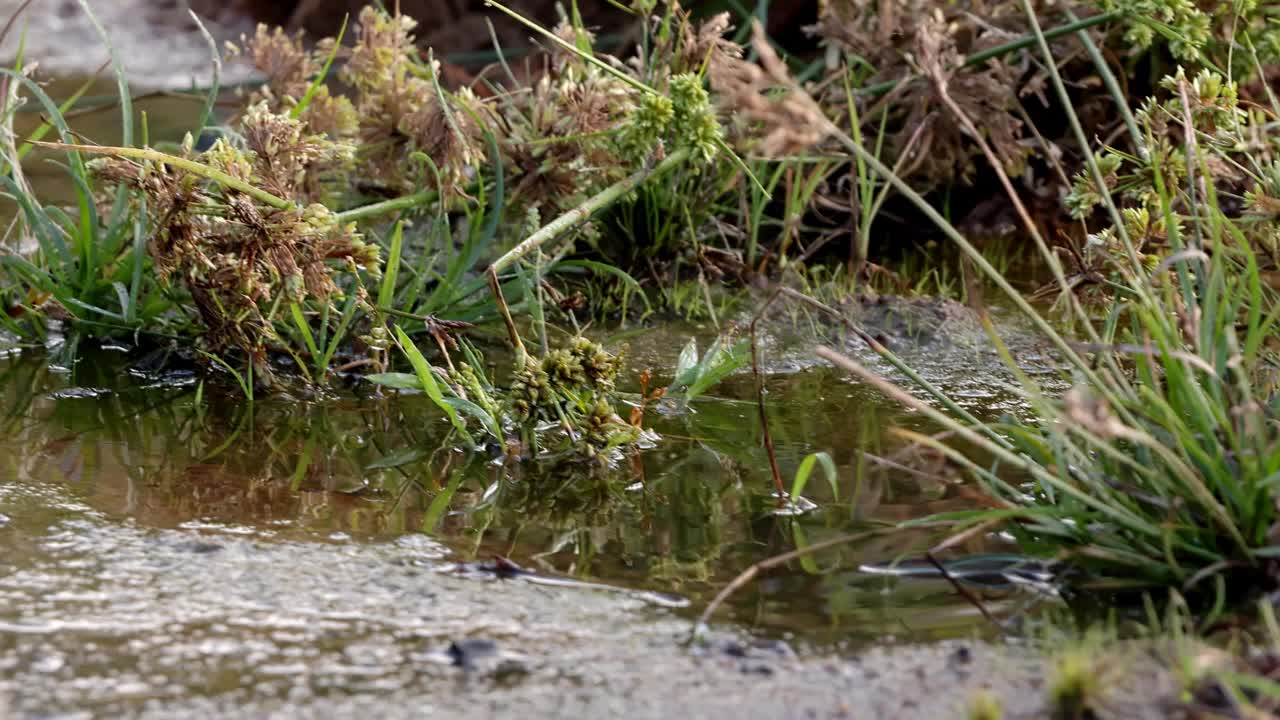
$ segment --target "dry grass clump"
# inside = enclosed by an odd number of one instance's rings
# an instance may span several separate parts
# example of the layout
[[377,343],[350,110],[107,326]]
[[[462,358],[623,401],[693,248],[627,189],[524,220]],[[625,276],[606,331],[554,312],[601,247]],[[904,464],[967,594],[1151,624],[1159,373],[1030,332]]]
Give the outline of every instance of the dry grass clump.
[[[860,122],[873,126],[885,121],[887,157],[899,163],[901,176],[924,188],[975,180],[981,150],[958,127],[938,96],[938,78],[945,77],[948,92],[970,117],[982,118],[981,131],[1012,177],[1023,175],[1033,154],[1037,160],[1032,169],[1043,170],[1056,162],[1028,122],[1057,127],[1063,109],[1052,104],[1046,92],[1049,74],[1022,52],[994,52],[1031,32],[1022,0],[980,0],[944,4],[923,0],[856,0],[820,4],[819,21],[805,30],[826,47],[829,72],[852,77]],[[1230,49],[1254,47],[1263,68],[1280,56],[1280,12],[1264,3],[1194,3],[1189,0],[1111,0],[1062,4],[1027,0],[1027,6],[1049,30],[1082,16],[1112,21],[1082,30],[1111,59],[1132,67],[1148,54],[1161,64],[1170,59],[1194,67],[1232,67],[1232,76],[1241,80],[1256,75],[1258,66],[1247,53]],[[1074,104],[1091,135],[1112,137],[1119,118],[1104,82],[1074,33],[1050,41],[1061,72],[1073,79]],[[832,118],[840,117],[849,100],[846,84],[827,77],[817,94]],[[1073,140],[1064,132],[1044,139],[1069,148]],[[1131,80],[1135,92],[1147,90],[1139,76]],[[869,86],[878,92],[858,93]]]
[[[214,353],[237,347],[254,359],[259,371],[266,372],[266,352],[275,335],[271,318],[281,305],[312,300],[324,305],[342,291],[336,276],[362,270],[376,274],[380,267],[379,248],[365,243],[353,223],[342,223],[324,204],[304,204],[312,182],[311,169],[344,163],[351,155],[351,146],[334,143],[319,135],[305,135],[302,122],[270,111],[265,100],[252,106],[241,121],[243,148],[221,139],[199,157],[206,166],[295,202],[281,207],[267,206],[245,194],[170,165],[113,157],[96,161],[95,173],[107,185],[121,184],[140,191],[156,224],[149,233],[148,251],[160,279],[182,285],[189,292],[205,328],[203,338]],[[364,293],[359,284],[345,283],[352,292]]]
[[[770,158],[783,158],[810,150],[823,142],[827,137],[821,109],[807,96],[792,91],[776,92],[775,87],[788,87],[790,82],[788,69],[763,33],[763,29],[757,24],[753,29],[753,46],[758,56],[758,63],[744,60],[738,46],[721,47],[718,52],[712,52],[708,68],[711,85],[718,95],[717,105],[725,115],[734,117],[738,143],[755,153]],[[716,28],[727,21],[727,16],[713,18]]]
[[[466,90],[449,96],[439,88],[440,63],[422,61],[412,32],[418,23],[408,16],[389,14],[366,6],[355,23],[355,43],[351,48],[335,48],[336,39],[321,40],[311,52],[305,49],[301,35],[290,35],[260,25],[254,37],[243,39],[244,50],[232,47],[232,56],[245,55],[265,76],[266,81],[251,99],[265,99],[277,111],[294,108],[307,97],[307,103],[299,118],[307,129],[353,145],[357,149],[354,165],[346,170],[365,185],[391,195],[407,193],[423,185],[434,186],[439,178],[443,191],[466,181],[466,168],[483,161],[483,104]],[[329,57],[334,54],[345,62],[339,76],[353,91],[351,96],[334,95],[327,84],[314,82]],[[438,178],[430,166],[440,171]]]

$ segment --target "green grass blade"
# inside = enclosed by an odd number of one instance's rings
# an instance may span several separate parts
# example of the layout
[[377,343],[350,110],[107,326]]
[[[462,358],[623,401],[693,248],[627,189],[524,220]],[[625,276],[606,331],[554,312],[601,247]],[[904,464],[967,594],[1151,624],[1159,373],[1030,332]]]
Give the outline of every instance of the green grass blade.
[[189,15],[196,25],[209,47],[210,52],[212,73],[211,84],[202,107],[195,133],[199,135],[208,127],[213,116],[220,90],[222,63],[221,55],[218,49],[216,41],[195,12],[188,9]]
[[319,380],[326,375],[333,357],[345,338],[358,308],[358,295],[354,292],[349,292],[338,327],[329,339],[323,356],[319,361],[316,367],[316,375]]
[[394,300],[396,285],[400,267],[403,241],[403,222],[398,221],[393,230],[390,247],[378,296],[378,308],[391,307]]
[[838,475],[834,461],[827,452],[817,452],[810,454],[803,459],[795,473],[790,494],[793,499],[801,496],[816,465],[820,462],[835,500],[839,500],[839,490]]
[[332,49],[319,73],[309,86],[303,96],[290,112],[290,117],[294,119],[299,118],[309,105],[315,95],[326,80],[332,64],[338,52],[342,46],[342,42],[348,22],[349,16],[344,14],[344,17]]
[[315,360],[319,360],[321,353],[318,347],[308,322],[301,307],[296,301],[290,304],[290,313],[295,325],[299,332],[308,351]]
[[453,405],[447,402],[437,382],[430,365],[412,340],[398,324],[393,327],[397,342],[413,367],[420,383],[421,388],[428,396],[446,415],[453,426],[464,439],[468,446],[474,447],[475,443]]
[[98,34],[111,59],[111,63],[116,75],[121,111],[121,121],[122,145],[127,147],[133,145],[133,112],[132,99],[126,74],[118,55],[111,42],[109,35],[99,21],[87,0],[79,0],[80,5]]

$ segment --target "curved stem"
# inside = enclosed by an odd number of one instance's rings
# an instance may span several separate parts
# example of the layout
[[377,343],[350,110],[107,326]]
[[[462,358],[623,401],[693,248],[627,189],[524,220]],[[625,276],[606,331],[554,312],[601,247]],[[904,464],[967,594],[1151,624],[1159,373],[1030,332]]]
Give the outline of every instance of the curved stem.
[[196,161],[168,154],[149,148],[101,146],[54,142],[30,141],[35,145],[58,149],[79,151],[93,154],[153,161],[166,164],[186,171],[248,195],[265,204],[281,210],[291,209],[295,206],[290,201],[283,199],[223,172]]

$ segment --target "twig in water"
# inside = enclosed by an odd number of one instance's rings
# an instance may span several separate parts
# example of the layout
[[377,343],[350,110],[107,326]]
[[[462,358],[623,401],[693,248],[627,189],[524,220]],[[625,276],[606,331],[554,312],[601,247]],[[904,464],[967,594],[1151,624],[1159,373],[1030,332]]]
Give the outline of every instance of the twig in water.
[[779,296],[783,289],[780,285],[770,296],[757,313],[750,324],[750,339],[752,366],[757,398],[757,406],[764,442],[779,503],[786,503],[786,494],[784,484],[778,467],[775,450],[770,432],[764,397],[764,385],[759,365],[758,358],[757,326],[767,310]]
[[754,563],[743,571],[719,592],[702,612],[694,628],[692,640],[696,638],[706,626],[710,618],[729,596],[756,577],[759,573],[790,561],[827,548],[849,543],[858,542],[879,535],[895,532],[898,528],[879,528],[877,529],[843,535],[779,555]]
[[926,557],[961,596],[976,607],[985,619],[993,625],[1003,631],[1004,627],[987,609],[980,599],[959,581],[937,558],[935,553],[965,540],[974,535],[987,531],[1000,524],[1004,520],[992,520],[978,525],[963,532],[949,538],[925,553]]
[[924,554],[929,561],[951,585],[956,592],[977,608],[986,620],[997,627],[1003,627],[990,613],[985,606],[973,593],[954,577],[936,557],[933,552],[929,551]]

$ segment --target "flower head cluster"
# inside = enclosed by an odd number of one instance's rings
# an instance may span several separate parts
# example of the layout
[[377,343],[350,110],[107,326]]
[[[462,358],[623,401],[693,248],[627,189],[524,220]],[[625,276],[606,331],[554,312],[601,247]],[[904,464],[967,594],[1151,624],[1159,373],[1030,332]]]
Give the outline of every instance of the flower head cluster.
[[93,168],[103,180],[136,188],[146,197],[150,217],[156,221],[149,235],[149,253],[161,278],[181,285],[190,295],[204,327],[204,339],[211,348],[238,347],[257,359],[264,356],[275,333],[267,318],[278,302],[327,302],[343,288],[337,276],[364,271],[375,277],[381,270],[378,246],[365,243],[353,223],[342,223],[325,205],[307,200],[318,194],[316,169],[342,165],[350,159],[351,147],[317,134],[307,134],[303,122],[272,110],[265,98],[252,106],[241,120],[242,146],[221,138],[196,160],[210,168],[260,188],[291,203],[283,208],[264,205],[250,196],[164,164],[115,159],[96,161]]

